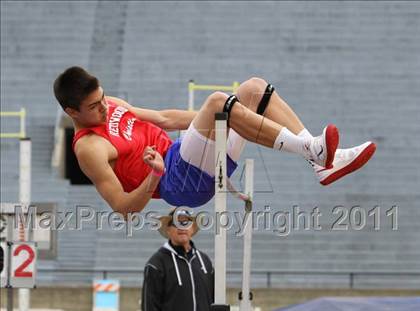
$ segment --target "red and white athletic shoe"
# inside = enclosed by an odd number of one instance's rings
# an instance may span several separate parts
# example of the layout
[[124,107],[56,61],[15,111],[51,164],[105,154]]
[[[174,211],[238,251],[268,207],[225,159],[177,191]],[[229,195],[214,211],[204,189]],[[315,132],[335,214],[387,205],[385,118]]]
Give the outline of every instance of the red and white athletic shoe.
[[320,166],[324,168],[332,168],[332,165],[339,141],[339,135],[338,130],[335,125],[331,124],[324,128],[322,135],[316,137],[311,141],[310,145],[306,146],[306,150],[309,152],[308,156],[309,160]]
[[358,146],[352,148],[344,149],[337,149],[335,155],[333,163],[333,167],[329,169],[321,167],[315,163],[311,163],[318,178],[321,184],[325,186],[330,184],[346,175],[351,173],[362,167],[366,163],[368,162],[375,152],[377,146],[372,142],[368,141]]

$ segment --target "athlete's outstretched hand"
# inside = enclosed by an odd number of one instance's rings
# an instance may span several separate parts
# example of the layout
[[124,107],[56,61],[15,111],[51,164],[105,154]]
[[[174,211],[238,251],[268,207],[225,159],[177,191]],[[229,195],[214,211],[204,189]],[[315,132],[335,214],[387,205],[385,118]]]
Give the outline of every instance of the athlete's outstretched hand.
[[156,151],[156,146],[147,146],[144,151],[143,155],[143,159],[145,163],[149,165],[152,169],[158,172],[164,172],[165,167],[164,165],[164,161],[162,157],[159,152]]

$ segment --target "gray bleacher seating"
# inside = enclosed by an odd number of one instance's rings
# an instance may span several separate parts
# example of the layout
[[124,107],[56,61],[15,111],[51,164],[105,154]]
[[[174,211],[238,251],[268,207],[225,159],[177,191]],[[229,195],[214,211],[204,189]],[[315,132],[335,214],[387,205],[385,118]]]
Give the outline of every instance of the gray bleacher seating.
[[[418,135],[420,131],[420,87],[420,7],[418,3],[402,4],[395,2],[368,3],[264,2],[229,3],[193,2],[93,2],[1,2],[1,110],[16,110],[26,106],[28,112],[28,132],[33,140],[32,200],[39,202],[58,202],[60,211],[72,211],[77,204],[90,204],[95,211],[110,210],[91,186],[71,186],[50,167],[57,107],[52,91],[52,83],[57,74],[70,65],[84,65],[102,80],[106,93],[124,95],[132,104],[154,109],[174,108],[185,109],[187,105],[187,82],[192,78],[203,84],[231,84],[234,80],[242,81],[252,76],[261,76],[271,82],[296,111],[313,134],[318,134],[328,122],[334,122],[341,131],[341,146],[350,146],[373,138],[378,148],[375,157],[363,170],[327,188],[320,186],[308,165],[298,157],[249,144],[243,158],[255,158],[255,209],[262,211],[269,205],[273,211],[290,211],[294,204],[307,211],[318,205],[324,216],[320,219],[323,231],[297,229],[284,238],[270,231],[258,230],[254,235],[252,269],[256,270],[392,272],[420,271],[420,180]],[[157,232],[142,229],[131,237],[109,229],[98,232],[91,223],[81,231],[65,230],[58,233],[58,255],[56,260],[40,261],[39,269],[112,269],[123,268],[142,269],[147,260],[163,241]],[[332,208],[337,205],[349,207],[360,205],[366,211],[380,204],[382,214],[380,231],[373,230],[372,216],[364,230],[328,231],[337,215],[332,215]],[[12,140],[1,140],[1,202],[15,202],[18,197],[18,143]],[[348,276],[292,275],[272,275],[272,286],[348,286]],[[383,287],[420,288],[420,277],[405,276],[358,276],[354,279],[356,287]],[[57,272],[49,273],[40,271],[39,279],[42,284],[74,283],[89,284],[94,274]],[[228,247],[228,271],[241,269],[241,240],[230,233]],[[197,245],[213,256],[213,236],[211,232],[202,232],[196,237]],[[398,205],[398,231],[393,231],[385,214],[394,205]],[[142,275],[119,275],[127,285],[140,285]],[[153,202],[146,211],[165,211],[167,207],[163,202]],[[253,286],[266,286],[265,275],[254,275]],[[229,209],[241,212],[241,204],[229,197]],[[229,285],[238,285],[241,277],[231,274],[228,278]],[[208,92],[197,93],[196,102],[202,101]],[[211,202],[200,210],[213,209]]]

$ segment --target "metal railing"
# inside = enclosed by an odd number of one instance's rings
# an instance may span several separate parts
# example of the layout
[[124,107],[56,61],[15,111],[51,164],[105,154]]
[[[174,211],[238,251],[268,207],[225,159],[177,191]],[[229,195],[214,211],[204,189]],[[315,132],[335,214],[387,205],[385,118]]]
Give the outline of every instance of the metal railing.
[[[327,271],[323,270],[319,271],[313,270],[308,271],[298,270],[251,270],[251,275],[265,275],[265,288],[272,288],[273,284],[272,279],[274,275],[286,275],[321,276],[347,276],[348,280],[348,286],[350,289],[354,289],[355,285],[354,281],[357,276],[392,276],[390,277],[407,276],[420,277],[420,271],[403,271],[399,272],[383,271]],[[37,268],[38,273],[46,272],[47,273],[82,273],[99,275],[103,279],[108,279],[110,274],[120,274],[131,275],[136,274],[143,275],[143,269],[116,269],[106,268],[108,269],[94,268],[90,269],[86,268]],[[227,275],[242,275],[242,270],[237,269],[227,270]]]

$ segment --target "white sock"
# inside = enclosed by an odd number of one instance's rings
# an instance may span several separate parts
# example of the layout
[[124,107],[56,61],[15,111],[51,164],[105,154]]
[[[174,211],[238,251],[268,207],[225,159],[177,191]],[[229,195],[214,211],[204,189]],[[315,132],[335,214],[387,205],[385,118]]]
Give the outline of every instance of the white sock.
[[[312,134],[305,128],[300,132],[299,131],[298,136],[302,138],[307,139],[309,141],[310,141],[314,138]],[[306,158],[305,155],[304,158]]]
[[[314,138],[312,134],[305,128],[300,132],[299,132],[298,136],[306,139],[312,140]],[[319,166],[315,164],[311,167],[315,170],[316,170],[320,167]]]
[[300,132],[299,132],[298,136],[304,138],[313,138],[313,135],[305,128]]
[[310,155],[308,149],[310,142],[313,138],[301,137],[296,135],[291,132],[285,127],[283,127],[275,141],[272,149],[283,150],[289,152],[296,153],[301,155],[305,158],[309,158]]

